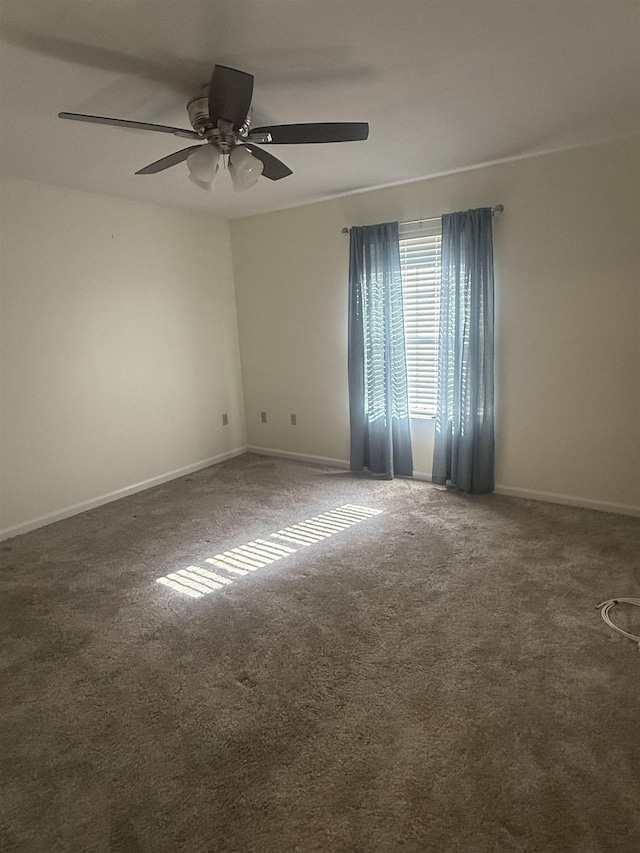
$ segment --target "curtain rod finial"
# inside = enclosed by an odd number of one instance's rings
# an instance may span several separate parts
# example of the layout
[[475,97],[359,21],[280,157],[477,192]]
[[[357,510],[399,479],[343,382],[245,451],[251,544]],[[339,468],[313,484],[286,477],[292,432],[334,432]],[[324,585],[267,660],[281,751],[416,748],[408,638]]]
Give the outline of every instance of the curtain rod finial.
[[342,234],[348,234],[350,230],[348,227],[343,227],[342,232]]

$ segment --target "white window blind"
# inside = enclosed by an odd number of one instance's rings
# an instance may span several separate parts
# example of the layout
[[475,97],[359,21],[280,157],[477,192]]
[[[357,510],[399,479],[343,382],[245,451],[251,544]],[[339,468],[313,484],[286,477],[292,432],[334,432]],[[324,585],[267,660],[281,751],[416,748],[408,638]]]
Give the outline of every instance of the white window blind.
[[400,250],[403,288],[403,299],[407,362],[409,409],[411,417],[431,417],[436,413],[441,272],[441,218],[399,224]]

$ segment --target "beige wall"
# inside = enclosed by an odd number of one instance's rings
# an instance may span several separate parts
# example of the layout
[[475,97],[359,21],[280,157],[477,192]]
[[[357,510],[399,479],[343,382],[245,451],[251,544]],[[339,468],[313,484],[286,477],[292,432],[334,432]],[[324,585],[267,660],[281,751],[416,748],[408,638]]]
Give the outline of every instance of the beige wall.
[[[507,210],[496,222],[497,302],[497,482],[504,492],[561,499],[622,510],[640,506],[640,406],[639,151],[636,139],[507,163],[409,185],[369,192],[231,223],[233,270],[227,222],[14,179],[3,180],[0,202],[1,278],[0,532],[18,531],[211,461],[245,446],[244,402],[251,446],[336,460],[348,459],[348,414],[346,360],[348,238],[340,233],[344,225],[411,219],[474,206],[503,203]],[[431,469],[432,421],[413,424],[415,471],[428,475]],[[245,395],[243,404],[234,295],[235,278]],[[221,427],[221,412],[230,414],[230,426]],[[290,412],[297,412],[298,426],[289,425]],[[259,423],[261,410],[268,412],[268,424]]]
[[[290,210],[232,222],[231,226],[249,445],[340,460],[348,459],[348,413],[346,359],[348,238],[340,233],[342,226],[392,220],[409,220],[472,207],[504,203],[506,211],[495,222],[497,354],[497,482],[505,493],[551,497],[622,510],[640,506],[640,269],[639,148],[637,138],[500,164],[417,183],[368,192]],[[432,422],[414,423],[415,469],[427,475],[431,470]],[[289,425],[290,412],[298,415],[298,427]],[[268,412],[268,424],[260,424],[259,412]]]
[[[214,219],[25,181],[7,180],[2,183],[1,208],[2,366],[1,475],[2,515],[0,530],[23,529],[40,517],[59,517],[70,507],[89,504],[106,495],[189,468],[245,445],[246,440],[228,223]],[[221,412],[229,413],[230,426],[221,425]]]

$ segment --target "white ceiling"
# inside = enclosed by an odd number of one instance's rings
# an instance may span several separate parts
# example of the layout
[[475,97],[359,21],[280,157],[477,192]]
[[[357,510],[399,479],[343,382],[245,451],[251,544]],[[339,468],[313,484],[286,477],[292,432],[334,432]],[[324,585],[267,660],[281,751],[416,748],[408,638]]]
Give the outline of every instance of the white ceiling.
[[[412,180],[489,162],[640,133],[640,3],[621,0],[332,0],[3,0],[0,15],[0,170],[5,174],[232,218],[288,207],[358,190]],[[219,174],[212,194],[191,185],[185,163],[153,176],[134,176],[135,170],[189,144],[169,135],[64,121],[55,116],[62,110],[189,127],[185,103],[209,79],[214,63],[229,65],[255,74],[254,124],[323,121],[369,121],[371,134],[367,142],[297,146],[269,146],[269,150],[292,168],[294,175],[276,183],[261,178],[257,187],[235,195],[228,174]]]

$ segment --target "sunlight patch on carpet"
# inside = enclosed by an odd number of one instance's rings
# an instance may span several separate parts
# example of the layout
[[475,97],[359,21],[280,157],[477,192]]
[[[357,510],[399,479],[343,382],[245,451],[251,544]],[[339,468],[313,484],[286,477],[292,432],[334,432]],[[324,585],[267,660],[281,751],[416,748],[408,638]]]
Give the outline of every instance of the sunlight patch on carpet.
[[351,504],[346,504],[338,508],[325,512],[301,522],[279,530],[265,539],[260,538],[205,559],[204,562],[219,570],[215,572],[207,568],[191,565],[157,579],[157,583],[193,598],[200,598],[233,583],[238,578],[271,564],[297,552],[297,546],[309,547],[357,524],[379,515],[382,510]]

